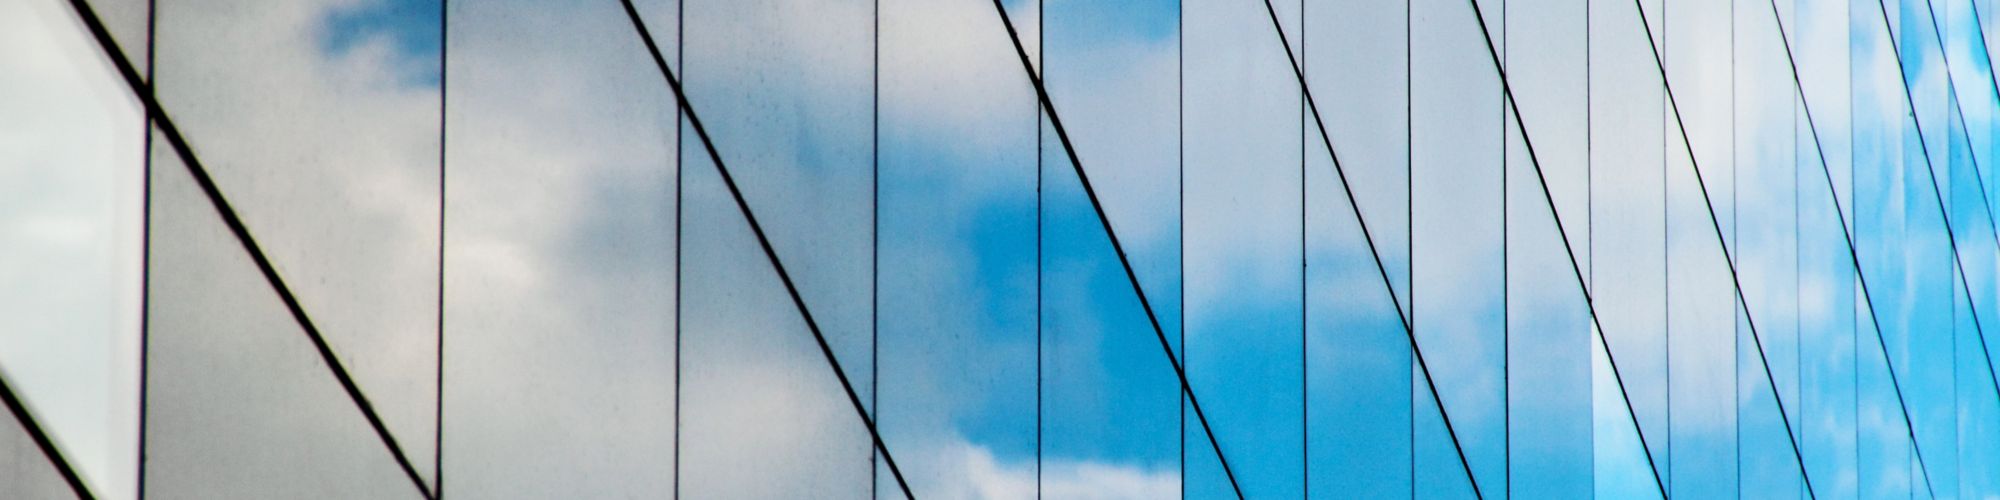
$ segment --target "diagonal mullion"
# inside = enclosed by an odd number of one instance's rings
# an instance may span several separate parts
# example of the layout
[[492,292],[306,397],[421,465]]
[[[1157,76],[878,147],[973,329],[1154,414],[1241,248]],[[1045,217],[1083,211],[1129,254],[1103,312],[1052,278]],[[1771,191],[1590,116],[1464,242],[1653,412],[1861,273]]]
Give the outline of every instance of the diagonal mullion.
[[[1774,2],[1772,6],[1773,17],[1785,46],[1794,84],[1798,91],[1801,106],[1804,111],[1809,129],[1813,136],[1816,149],[1831,200],[1842,229],[1863,298],[1869,310],[1871,321],[1875,327],[1878,344],[1882,347],[1885,363],[1889,369],[1893,384],[1895,377],[1893,365],[1888,356],[1885,337],[1867,283],[1854,238],[1845,217],[1844,209],[1840,204],[1837,190],[1826,160],[1824,147],[1821,141],[1792,51],[1781,18]],[[1962,264],[1958,270],[1962,284],[1965,278]],[[1914,449],[1916,443],[1912,426],[1909,430]],[[1903,407],[1906,426],[1909,422],[1907,407]],[[1897,387],[1899,403],[1901,399],[1900,387]],[[1973,319],[1977,323],[1977,312]],[[1989,376],[1992,370],[1989,362]],[[1917,458],[1921,464],[1921,454]],[[1982,334],[1982,350],[1984,343]]]
[[[1661,74],[1662,85],[1680,130],[1684,147],[1688,150],[1689,158],[1715,233],[1729,271],[1737,301],[1744,306],[1745,318],[1750,326],[1752,337],[1781,418],[1784,424],[1809,495],[1815,497],[1809,475],[1805,470],[1803,457],[1780,395],[1744,292],[1712,202],[1708,193],[1683,122],[1656,43],[1651,34],[1650,24],[1646,22],[1643,6],[1635,1],[1640,23],[1646,30],[1646,36]],[[1485,23],[1483,14],[1475,2],[1469,1],[1468,6],[1474,11],[1494,66],[1500,77],[1503,93],[1510,108],[1516,125],[1520,128],[1527,151],[1560,234],[1562,224],[1536,153],[1504,69]],[[1664,499],[1668,495],[1655,467],[1655,480]],[[1588,288],[1577,270],[1578,285],[1585,288],[1586,304],[1590,303]],[[1576,268],[1574,252],[1570,249],[1572,268]],[[1570,247],[1566,235],[1563,239],[1567,251]],[[1601,326],[1598,331],[1600,341],[1604,340]],[[1593,306],[1592,311],[1593,322],[1598,321]],[[1643,432],[1639,432],[1641,441],[1643,447]],[[1653,459],[1648,451],[1649,465]],[[1607,356],[1611,351],[1606,344]],[[1637,426],[1636,414],[1632,415]],[[1629,397],[1627,403],[1630,412]]]
[[1734,258],[1730,250],[1699,165],[1699,160],[1693,149],[1683,114],[1680,109],[1657,41],[1653,35],[1643,4],[1636,0],[1633,5],[1640,25],[1643,29],[1661,78],[1662,87],[1674,116],[1683,147],[1689,158],[1690,170],[1694,175],[1726,265],[1730,274],[1736,303],[1740,304],[1778,413],[1785,428],[1808,497],[1816,498],[1810,475],[1805,465],[1802,451],[1781,394],[1754,318],[1753,308],[1749,305]]
[[881,453],[883,461],[890,469],[904,497],[914,500],[914,495],[897,464],[882,438],[875,422],[864,405],[834,353],[799,291],[753,212],[688,98],[679,80],[666,62],[655,41],[631,0],[620,1],[636,33],[640,37],[653,61],[674,95],[678,107],[683,111],[737,207],[759,244],[772,269],[784,286],[793,304],[808,328],[829,367],[834,373],[854,411],[869,432],[874,449]]
[[1177,358],[1142,287],[1135,270],[1103,207],[1046,89],[1037,73],[1001,0],[994,0],[994,5],[1012,43],[1026,76],[1034,86],[1041,106],[1048,114],[1052,128],[1055,132],[1108,240],[1112,247],[1161,347],[1176,375],[1180,386],[1196,416],[1213,451],[1225,474],[1236,497],[1240,499],[1244,496],[1231,466],[1223,453],[1206,415],[1190,384],[1183,366]]
[[1389,299],[1396,310],[1396,315],[1406,336],[1431,398],[1439,413],[1467,481],[1476,498],[1483,498],[1483,495],[1438,389],[1420,345],[1415,335],[1411,318],[1405,314],[1402,304],[1396,296],[1384,262],[1376,245],[1345,173],[1344,167],[1331,141],[1330,136],[1308,85],[1302,66],[1291,46],[1270,0],[1263,1],[1280,43],[1284,50],[1329,157],[1336,175],[1345,193],[1348,203],[1368,248]]
[[104,54],[116,68],[131,91],[142,103],[147,112],[235,238],[254,263],[295,321],[314,346],[318,354],[402,471],[425,499],[436,498],[428,484],[424,481],[365,395],[349,374],[321,333],[223,194],[166,111],[155,98],[151,84],[142,78],[85,0],[69,0],[73,10],[86,26]]

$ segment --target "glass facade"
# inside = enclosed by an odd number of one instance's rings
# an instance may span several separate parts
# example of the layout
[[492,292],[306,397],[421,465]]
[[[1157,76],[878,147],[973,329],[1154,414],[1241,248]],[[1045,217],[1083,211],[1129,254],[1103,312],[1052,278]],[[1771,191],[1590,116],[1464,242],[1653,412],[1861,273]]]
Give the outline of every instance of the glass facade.
[[2000,81],[1993,63],[2000,7],[1991,0],[993,0],[306,0],[0,0],[0,402],[0,498],[1584,498],[1991,498],[2000,490],[2000,201]]

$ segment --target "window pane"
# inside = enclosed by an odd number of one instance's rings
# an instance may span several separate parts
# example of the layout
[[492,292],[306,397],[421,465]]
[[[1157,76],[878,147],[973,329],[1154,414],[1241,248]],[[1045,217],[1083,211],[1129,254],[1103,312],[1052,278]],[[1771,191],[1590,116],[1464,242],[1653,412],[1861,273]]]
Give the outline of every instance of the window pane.
[[[1715,396],[1738,393],[1738,341],[1748,337],[1730,273],[1711,215],[1720,221],[1722,236],[1734,235],[1736,193],[1733,132],[1732,66],[1711,63],[1732,57],[1731,10],[1727,0],[1669,4],[1646,15],[1663,17],[1662,50],[1681,114],[1678,122],[1669,110],[1666,139],[1668,356],[1669,369],[1671,494],[1702,497],[1734,495],[1739,483],[1736,420],[1738,398]],[[1693,151],[1678,138],[1683,122]],[[1737,250],[1733,236],[1727,243]]]
[[[1182,429],[1194,432],[1193,416],[1184,409],[1178,379],[1161,344],[1117,258],[1053,128],[1042,129],[1043,217],[1044,470],[1041,494],[1054,497],[1094,494],[1141,497],[1171,497],[1196,488],[1195,480],[1183,486],[1182,477],[1200,477],[1193,464],[1211,460],[1205,438],[1178,439]],[[1042,74],[1094,189],[1169,344],[1178,347],[1183,339],[1181,298],[1180,111],[1178,32],[1182,22],[1179,3],[1157,2],[1048,2],[1039,18]]]
[[[1413,301],[1410,307],[1415,334],[1422,347],[1436,389],[1482,494],[1490,498],[1504,497],[1506,490],[1506,392],[1505,226],[1503,104],[1499,82],[1470,4],[1449,0],[1415,0],[1412,5],[1411,60]],[[1421,372],[1413,387],[1417,494],[1421,497],[1462,497],[1472,489]],[[1492,33],[1500,33],[1500,0],[1478,2]]]
[[[703,0],[685,4],[685,87],[737,184],[857,394],[865,400],[873,393],[873,215],[873,10],[868,2],[846,0],[797,5],[773,1]],[[702,147],[684,142],[683,293],[683,384],[681,493],[694,497],[862,496],[870,488],[871,442],[827,361],[816,345]]]
[[155,92],[259,244],[420,472],[429,479],[434,464],[438,356],[439,170],[438,7],[434,1],[335,6],[241,0],[158,0]]
[[[1631,1],[1593,0],[1589,6],[1591,39],[1589,44],[1590,256],[1592,265],[1586,270],[1602,339],[1594,342],[1593,410],[1595,422],[1596,494],[1605,497],[1657,496],[1656,471],[1665,482],[1670,455],[1667,387],[1665,180],[1668,166],[1664,162],[1670,119],[1648,37],[1658,32],[1660,2],[1645,2],[1650,26],[1641,23]],[[1618,372],[1611,373],[1611,360],[1616,359]]]
[[[1400,315],[1409,302],[1409,79],[1407,2],[1360,1],[1313,3],[1305,9],[1302,62],[1330,142],[1335,144],[1349,186],[1343,186],[1310,112],[1305,116],[1305,229],[1307,237],[1307,423],[1308,493],[1315,498],[1410,496],[1411,487],[1411,349]],[[1386,287],[1346,195],[1350,186],[1395,291]]]
[[[447,495],[470,497],[671,497],[675,487],[676,346],[676,109],[672,96],[622,9],[615,1],[558,5],[533,1],[450,2],[447,255],[444,447]],[[636,2],[666,55],[676,54],[677,5],[670,1]]]
[[308,491],[336,498],[418,498],[418,489],[401,470],[283,305],[182,164],[156,136],[150,194],[147,367],[143,491],[158,498],[281,497]]
[[[1509,4],[1501,11],[1506,43],[1503,56],[1522,120],[1530,130],[1522,131],[1509,116],[1506,134],[1505,254],[1506,269],[1508,492],[1530,498],[1590,496],[1593,491],[1589,475],[1592,468],[1592,323],[1576,279],[1577,270],[1594,270],[1592,239],[1596,225],[1590,215],[1589,101],[1572,97],[1589,92],[1585,68],[1572,62],[1588,59],[1586,3],[1523,2]],[[1533,139],[1534,155],[1529,156],[1528,140]]]
[[[1188,378],[1203,400],[1212,429],[1246,497],[1293,497],[1305,494],[1305,372],[1303,199],[1304,189],[1303,104],[1301,90],[1267,11],[1251,1],[1191,3],[1187,15],[1187,76],[1186,84],[1187,122],[1185,209]],[[1207,453],[1189,452],[1188,492],[1197,497],[1217,497],[1233,493]],[[1285,24],[1286,42],[1297,50],[1302,22],[1300,2],[1279,2],[1278,19]],[[1206,449],[1206,437],[1192,424],[1188,450]],[[1228,389],[1255,386],[1254,392]]]

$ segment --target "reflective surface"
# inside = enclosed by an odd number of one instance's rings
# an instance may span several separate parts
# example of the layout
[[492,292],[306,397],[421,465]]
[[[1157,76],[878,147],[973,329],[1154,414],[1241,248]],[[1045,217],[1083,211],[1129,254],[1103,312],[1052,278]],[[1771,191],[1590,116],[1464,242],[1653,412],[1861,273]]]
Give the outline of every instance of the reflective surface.
[[[1481,1],[726,1],[544,2],[90,0],[105,46],[64,1],[16,0],[1,7],[0,151],[0,369],[35,418],[0,418],[0,497],[75,495],[28,432],[42,429],[96,497],[481,497],[835,497],[922,498],[1424,497],[1981,498],[2000,489],[2000,392],[1988,352],[2000,341],[1996,223],[1994,6],[1991,0]],[[150,88],[199,169],[140,115]],[[113,70],[119,57],[156,86],[133,89]],[[680,106],[661,69],[680,79],[700,126]]]

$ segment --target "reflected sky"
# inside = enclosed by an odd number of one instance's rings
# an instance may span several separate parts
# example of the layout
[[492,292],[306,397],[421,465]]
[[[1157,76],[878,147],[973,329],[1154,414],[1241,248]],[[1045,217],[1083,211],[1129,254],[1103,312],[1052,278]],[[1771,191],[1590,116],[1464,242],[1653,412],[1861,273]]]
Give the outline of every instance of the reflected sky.
[[[1993,495],[2000,486],[2000,396],[1985,352],[2000,342],[1994,198],[1999,99],[1986,42],[1999,33],[1990,0],[1642,2],[1650,26],[1625,2],[1274,2],[1282,40],[1260,1],[1006,1],[1102,205],[1088,200],[991,7],[980,0],[760,2],[639,1],[779,254],[920,498],[1233,496],[1206,433],[1192,422],[1169,359],[1180,359],[1246,496],[1464,496],[1471,479],[1489,497],[1652,496],[1655,476],[1676,496],[1793,497],[1812,492],[1829,498]],[[894,495],[892,482],[726,194],[617,6],[515,1],[440,7],[436,0],[324,1],[254,9],[224,1],[160,1],[162,98],[262,241],[408,449],[463,495]],[[0,67],[0,84],[0,365],[102,496],[135,495],[144,128],[134,105],[60,1],[19,0],[0,7]],[[185,320],[245,289],[185,285],[153,313]],[[1482,9],[1521,105],[1523,131],[1508,112],[1470,5]],[[148,409],[164,423],[207,422],[189,405],[230,395],[170,391]],[[1301,59],[1334,150],[1324,147],[1284,52]],[[358,422],[338,398],[312,406],[342,433]],[[1667,104],[1646,38],[1660,44],[1681,119]],[[1135,292],[1096,217],[1108,218],[1141,285]],[[193,340],[222,329],[189,320],[159,325]],[[1145,293],[1170,344],[1163,351],[1134,293]],[[1422,343],[1434,381],[1415,369],[1407,333]],[[1599,321],[1594,326],[1570,267],[1584,273]],[[127,21],[140,3],[102,3]],[[432,418],[442,369],[443,429]],[[119,21],[120,42],[144,40]]]

